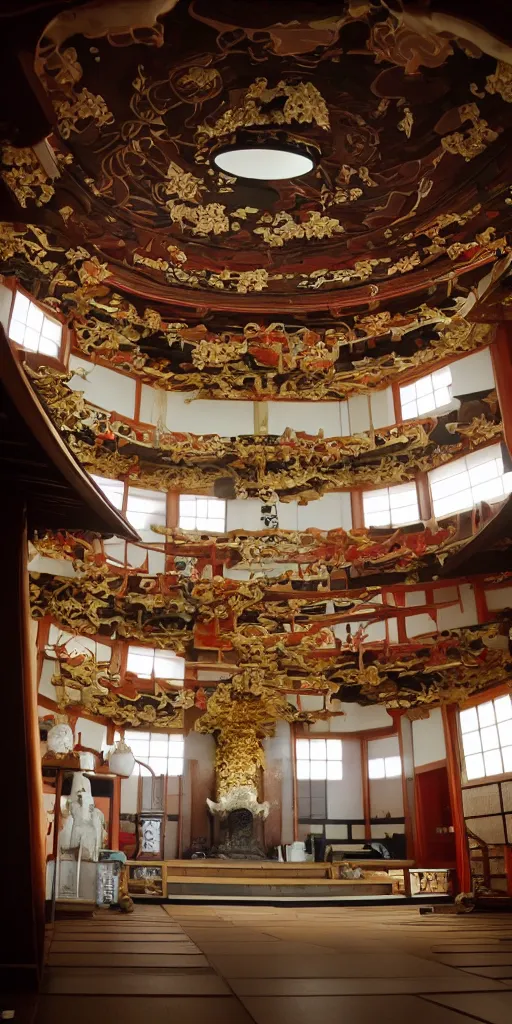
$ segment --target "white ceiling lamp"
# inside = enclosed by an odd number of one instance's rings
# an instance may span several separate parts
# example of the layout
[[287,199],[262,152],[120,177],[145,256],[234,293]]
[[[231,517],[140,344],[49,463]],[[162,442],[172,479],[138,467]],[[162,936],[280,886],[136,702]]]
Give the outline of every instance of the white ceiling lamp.
[[213,162],[219,170],[232,177],[263,181],[289,180],[310,173],[316,167],[315,151],[310,145],[295,142],[270,140],[264,136],[255,139],[244,139],[234,144],[218,149],[213,155]]

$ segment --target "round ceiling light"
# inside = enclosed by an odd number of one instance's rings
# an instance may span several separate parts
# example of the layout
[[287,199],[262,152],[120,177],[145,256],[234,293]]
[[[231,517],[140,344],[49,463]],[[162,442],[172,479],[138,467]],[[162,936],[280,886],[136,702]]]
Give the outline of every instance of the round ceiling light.
[[273,181],[296,178],[312,171],[316,165],[308,147],[281,143],[271,144],[263,140],[260,145],[243,143],[219,149],[213,156],[213,160],[218,169],[233,177],[256,180]]

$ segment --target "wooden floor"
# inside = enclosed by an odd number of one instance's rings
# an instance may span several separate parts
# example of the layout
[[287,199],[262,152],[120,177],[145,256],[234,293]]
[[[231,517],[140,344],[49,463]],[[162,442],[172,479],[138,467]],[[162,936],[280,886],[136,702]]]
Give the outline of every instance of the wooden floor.
[[[91,921],[58,921],[51,936],[44,992],[31,1010],[18,1003],[15,1024],[52,1024],[65,1020],[78,1024],[194,1024],[309,1024],[313,1020],[328,1024],[459,1024],[476,1020],[490,1024],[509,1024],[512,1020],[512,915],[421,916],[417,907],[300,908],[229,906],[138,906],[132,916],[99,911]],[[11,1008],[4,997],[1,1008]]]

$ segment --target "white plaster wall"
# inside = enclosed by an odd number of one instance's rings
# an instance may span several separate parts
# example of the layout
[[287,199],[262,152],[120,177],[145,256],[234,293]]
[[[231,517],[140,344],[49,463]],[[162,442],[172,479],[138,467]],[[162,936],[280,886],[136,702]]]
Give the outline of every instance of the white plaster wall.
[[292,737],[290,724],[284,721],[277,721],[274,736],[268,738],[263,741],[266,765],[281,775],[281,842],[285,844],[293,841],[294,820],[293,801],[293,784],[291,750]]
[[446,749],[441,708],[431,709],[429,718],[425,719],[413,720],[412,725],[414,767],[417,767],[446,759]]
[[343,495],[339,493],[329,493],[316,500],[311,502],[304,506],[299,505],[297,510],[298,530],[304,530],[312,527],[322,530],[328,530],[341,527],[344,511],[342,499]]
[[250,498],[245,500],[241,499],[228,500],[227,504],[226,527],[227,531],[238,529],[242,530],[257,531],[262,529],[263,525],[260,518],[261,512],[262,501],[255,498]]
[[452,394],[456,396],[489,389],[495,387],[495,382],[491,356],[489,347],[474,353],[454,362],[450,366],[452,377]]
[[320,721],[309,726],[310,732],[325,732],[327,724],[332,734],[347,734],[369,730],[389,728],[392,724],[392,720],[385,707],[381,705],[369,706],[362,706],[356,703],[342,703],[340,709],[341,714],[337,715],[326,722]]
[[371,397],[371,408],[373,427],[377,429],[395,423],[395,418],[392,387],[386,389],[381,391],[372,392]]
[[370,425],[368,395],[360,395],[348,399],[348,405],[350,429],[349,433],[354,434],[368,430]]
[[28,564],[28,568],[30,572],[47,573],[51,575],[73,578],[78,575],[70,561],[63,559],[55,559],[37,554]]
[[[400,752],[398,736],[394,735],[388,737],[378,738],[368,741],[368,759],[394,756],[398,756]],[[381,781],[379,780],[371,780],[374,781]]]
[[107,747],[106,737],[107,735],[107,730],[105,725],[80,717],[77,721],[75,731],[75,742],[78,742],[79,733],[81,733],[81,745],[90,747],[99,752]]
[[395,423],[394,405],[391,386],[383,391],[374,392],[369,395],[359,395],[348,400],[349,426],[348,433],[353,434],[370,430],[372,425],[377,429]]
[[488,609],[491,611],[512,607],[512,586],[499,589],[491,589],[484,592]]
[[68,384],[71,389],[83,392],[87,400],[103,409],[116,412],[130,418],[134,418],[136,383],[135,379],[102,366],[94,364],[71,354],[69,362],[69,370],[75,370],[81,368],[87,371],[87,379],[83,379],[79,376],[73,376]]
[[359,819],[364,817],[362,783],[361,756],[361,748],[359,740],[347,738],[342,740],[342,753],[343,775],[342,781],[327,781],[327,806],[328,818],[354,818]]
[[[190,400],[190,394],[175,392],[166,392],[165,426],[172,431],[200,434],[217,434],[228,437],[240,434],[254,434],[254,418],[253,403],[249,401],[201,400]],[[161,417],[162,401],[154,392],[158,390],[143,384],[141,392],[141,421],[156,424]]]
[[351,497],[350,492],[344,492],[340,493],[341,523],[342,528],[348,531],[352,528],[352,514]]
[[[478,618],[475,597],[471,584],[464,584],[459,587],[461,597],[462,609],[457,605],[447,608],[440,608],[437,614],[438,626],[438,631],[478,624]],[[451,599],[446,594],[447,588],[440,593],[445,595],[437,599],[442,601]],[[440,592],[434,590],[434,595]]]
[[[403,805],[402,776],[396,778],[370,779],[369,783],[370,791],[370,803],[371,817],[383,817],[388,813],[393,817],[402,817],[404,813]],[[368,759],[395,756],[400,754],[398,735],[368,741]],[[390,825],[381,833],[397,831],[396,826]],[[377,837],[372,825],[372,837]]]
[[138,807],[138,784],[139,776],[135,772],[130,778],[121,780],[121,797],[120,804],[121,814],[136,814]]
[[10,314],[12,302],[12,291],[3,284],[0,284],[0,323],[8,337]]
[[287,427],[315,435],[322,429],[326,437],[335,437],[341,435],[341,423],[340,402],[272,402],[268,402],[268,433],[281,435]]
[[[389,814],[392,817],[403,817],[404,813],[403,801],[402,780],[400,776],[396,778],[370,780],[370,803],[371,817],[383,818]],[[385,830],[391,833],[397,830],[395,825],[388,825]],[[372,836],[375,836],[372,825]]]
[[436,621],[429,613],[422,613],[415,615],[407,616],[405,619],[407,637],[410,638],[437,631]]
[[283,502],[277,501],[277,512],[279,524],[279,528],[283,530],[298,530],[298,506],[296,501],[288,502]]
[[55,662],[48,658],[44,658],[39,680],[38,693],[43,696],[55,701],[56,697],[56,693],[55,688],[51,681],[55,667]]
[[349,408],[348,401],[340,402],[340,416],[341,436],[350,436],[350,423]]

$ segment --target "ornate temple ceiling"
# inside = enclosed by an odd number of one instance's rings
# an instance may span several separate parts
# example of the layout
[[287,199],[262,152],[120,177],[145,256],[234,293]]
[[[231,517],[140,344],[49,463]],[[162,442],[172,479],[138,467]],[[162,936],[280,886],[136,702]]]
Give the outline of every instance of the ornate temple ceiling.
[[[0,16],[28,23],[26,51],[34,52],[30,83],[51,132],[48,146],[19,149],[25,111],[12,78],[12,108],[24,112],[19,123],[6,111],[1,125],[0,272],[15,277],[73,327],[75,351],[162,387],[214,398],[344,399],[428,370],[492,342],[495,321],[509,317],[512,208],[512,52],[498,2],[447,2],[270,0],[98,0],[94,3],[10,4],[0,2]],[[118,644],[133,641],[180,651],[193,664],[228,665],[247,693],[255,694],[263,676],[278,696],[295,691],[322,693],[328,717],[331,699],[406,708],[462,698],[510,677],[509,620],[420,637],[405,644],[365,644],[364,630],[340,639],[336,625],[385,618],[381,587],[442,578],[445,559],[466,557],[469,573],[474,523],[461,519],[412,531],[303,531],[186,538],[176,530],[167,536],[167,572],[160,577],[111,567],[93,539],[42,537],[40,551],[78,563],[76,578],[32,575],[33,612],[76,633]],[[307,501],[336,488],[396,483],[494,439],[502,430],[494,395],[480,395],[482,408],[466,419],[432,419],[353,438],[204,438],[164,433],[148,436],[101,415],[52,375],[39,377],[36,385],[73,450],[89,469],[153,487],[211,487],[228,474],[237,494]],[[203,687],[176,690],[120,675],[115,656],[108,665],[58,649],[54,682],[59,705],[85,707],[120,724],[176,726],[186,706],[206,710]],[[213,169],[212,155],[237,132],[285,132],[319,152],[315,171],[289,183],[237,181]],[[222,565],[296,561],[300,571],[277,581],[202,580],[179,568],[180,561],[205,563],[204,547]],[[509,581],[508,517],[498,539],[479,549],[479,567],[491,584]]]
[[[86,6],[56,17],[47,27],[36,50],[35,69],[53,119],[56,178],[47,175],[31,150],[3,149],[4,206],[14,226],[3,231],[1,265],[75,320],[80,350],[105,357],[164,386],[221,396],[294,397],[309,385],[310,397],[339,398],[354,392],[353,376],[359,389],[385,385],[391,376],[475,347],[484,341],[465,321],[477,283],[508,254],[511,219],[512,65],[496,59],[492,38],[462,20],[438,35],[428,18],[401,14],[383,2],[297,3],[292,10],[284,0],[258,3],[222,2],[213,11],[208,0],[172,2],[142,6],[95,5],[94,20]],[[316,170],[291,182],[256,183],[229,178],[212,167],[212,151],[241,128],[250,133],[285,131],[319,149]]]

